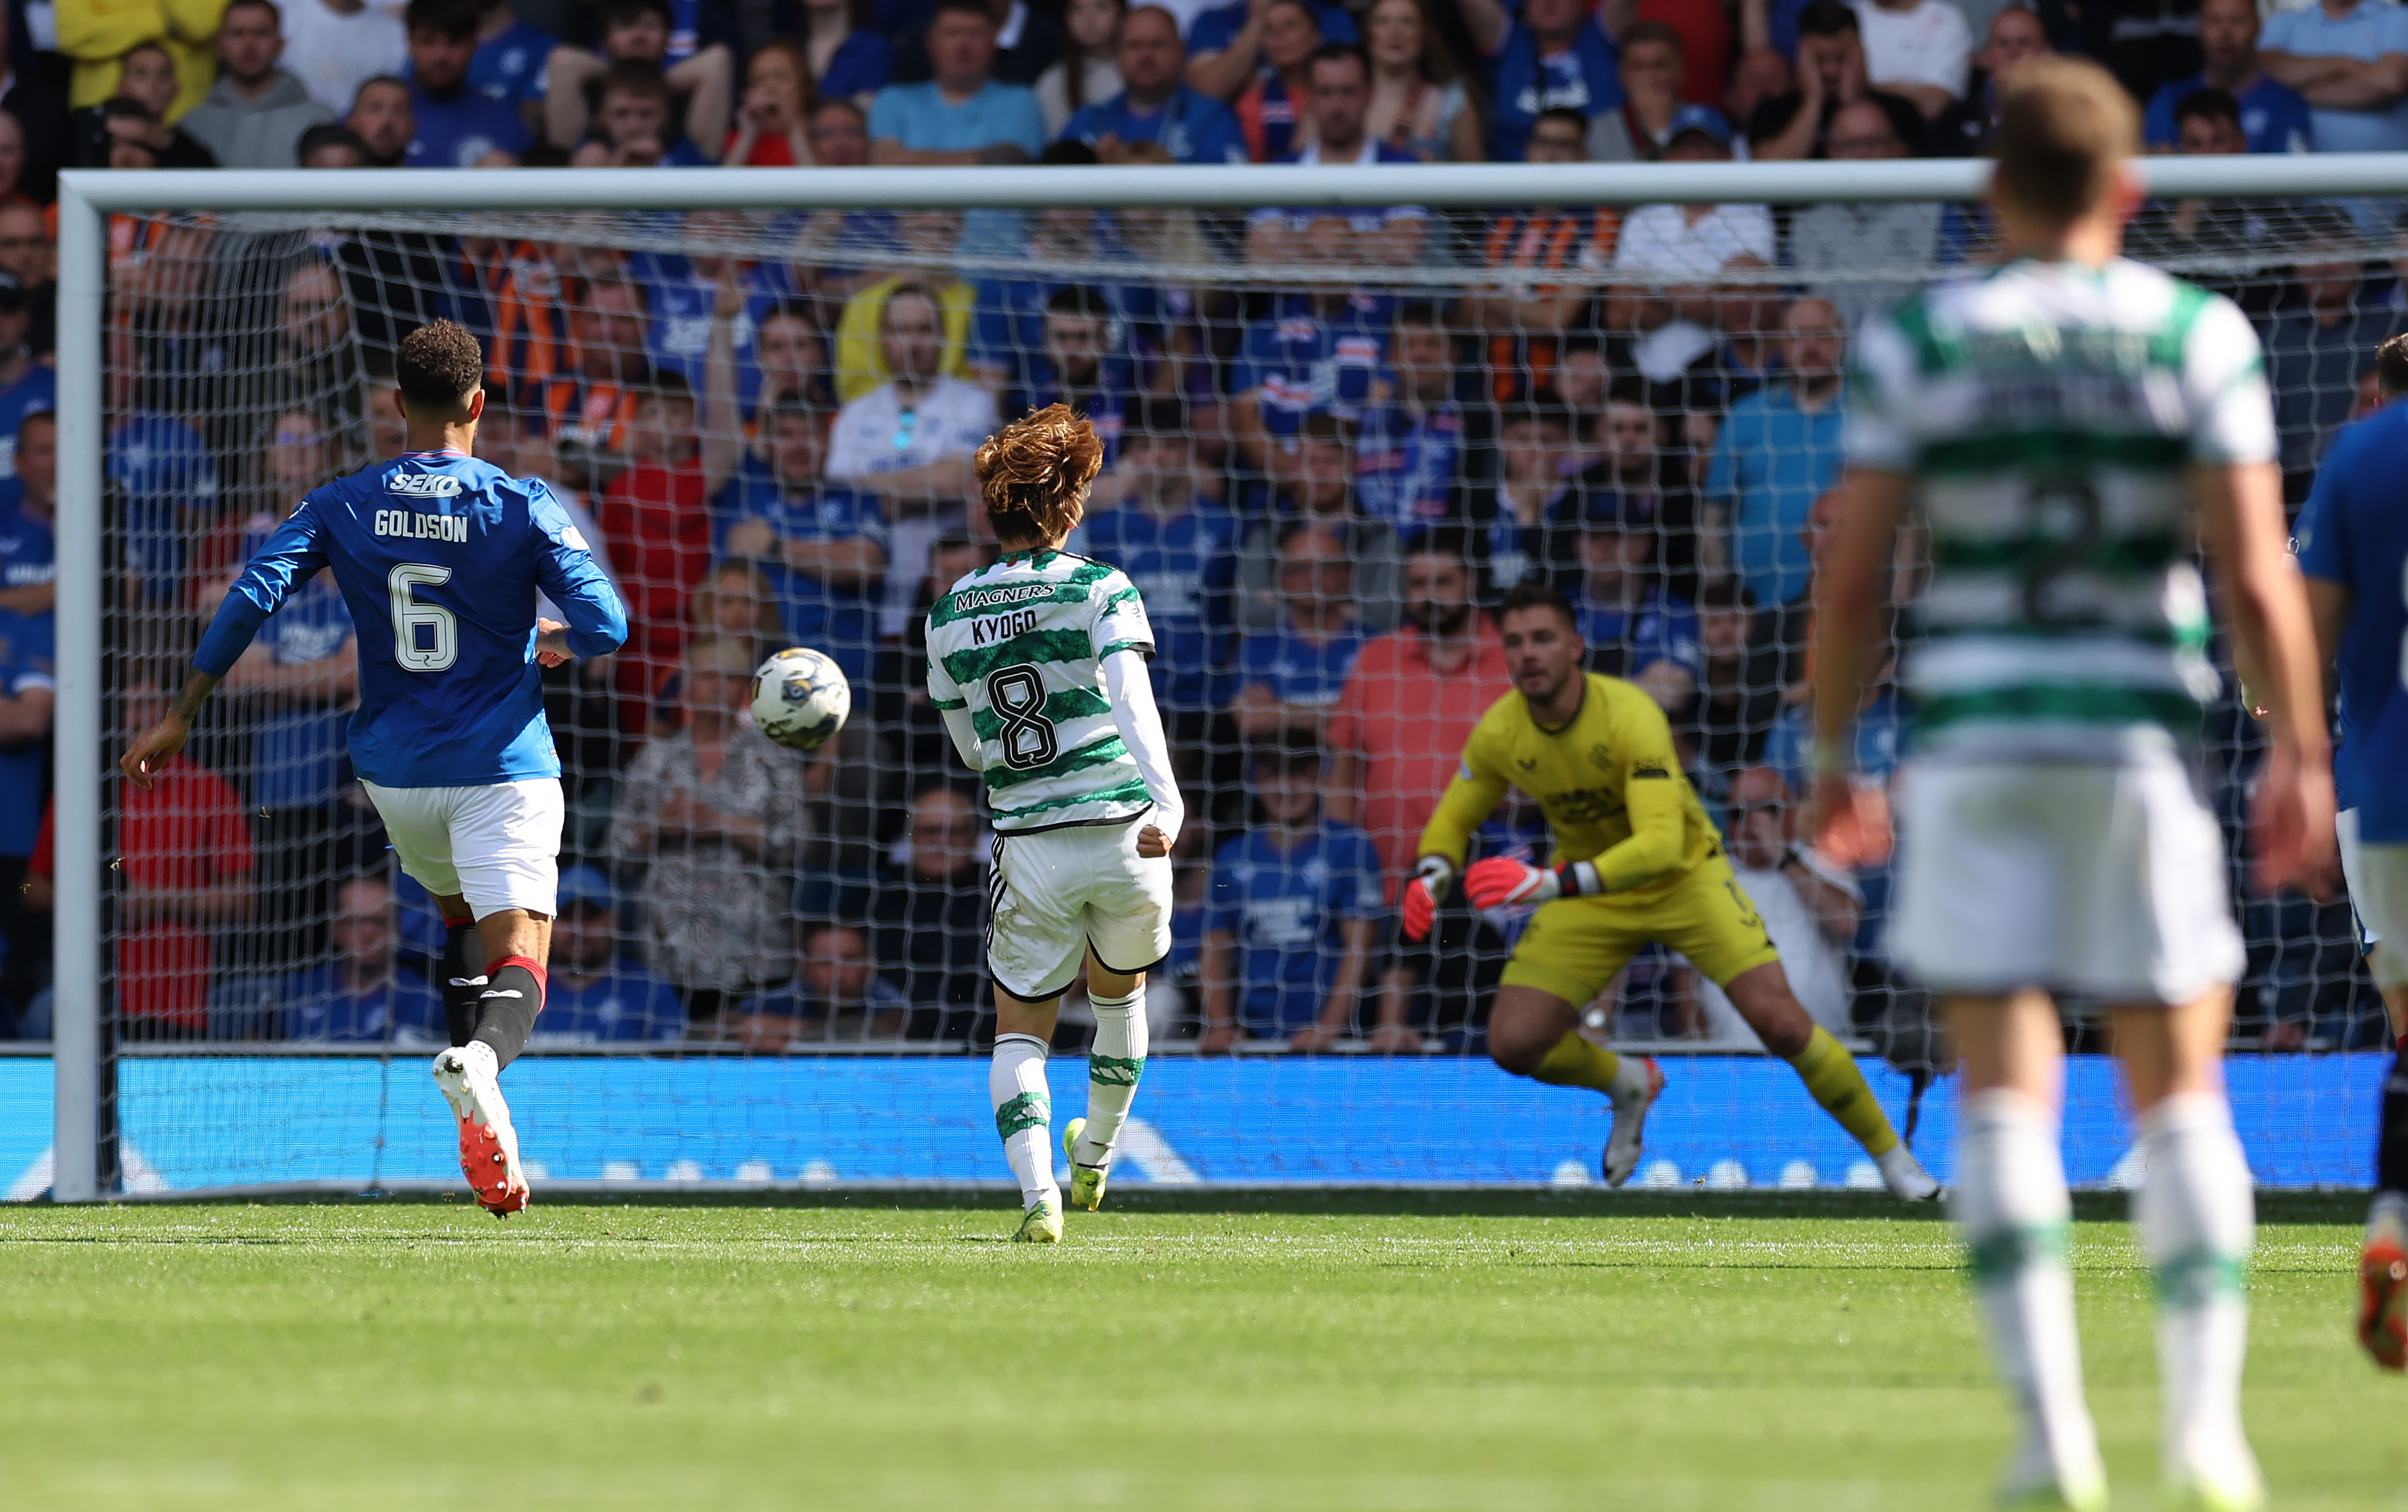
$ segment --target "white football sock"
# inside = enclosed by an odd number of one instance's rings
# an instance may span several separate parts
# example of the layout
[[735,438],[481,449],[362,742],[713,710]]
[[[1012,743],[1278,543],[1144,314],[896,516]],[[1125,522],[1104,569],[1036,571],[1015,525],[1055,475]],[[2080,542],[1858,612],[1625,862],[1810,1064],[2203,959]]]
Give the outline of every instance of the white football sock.
[[1089,1082],[1086,1120],[1073,1160],[1081,1165],[1102,1166],[1110,1163],[1114,1144],[1132,1105],[1149,1047],[1144,984],[1139,983],[1125,997],[1090,997],[1096,1027],[1088,1060]]
[[499,1068],[498,1058],[492,1045],[477,1040],[473,1040],[460,1048],[466,1066],[472,1071],[480,1069],[488,1076],[497,1078]]
[[2223,1095],[2198,1093],[2168,1097],[2142,1117],[2142,1139],[2148,1173],[2134,1205],[2142,1241],[2155,1273],[2159,1302],[2157,1329],[2165,1412],[2163,1452],[2170,1474],[2184,1479],[2186,1471],[2206,1471],[2221,1485],[2236,1473],[2255,1477],[2241,1423],[2240,1391],[2246,1344],[2245,1271],[2254,1237],[2254,1192],[2250,1174]]
[[1008,1034],[996,1038],[990,1071],[990,1092],[998,1132],[1012,1171],[1022,1188],[1025,1208],[1045,1199],[1059,1205],[1058,1188],[1054,1180],[1050,1129],[1050,1095],[1046,1078],[1047,1045],[1032,1035]]
[[2074,1493],[2100,1475],[2095,1432],[2084,1399],[2071,1276],[2067,1252],[2071,1209],[2055,1120],[2049,1110],[2014,1091],[1993,1089],[1972,1093],[1964,1100],[1956,1181],[1950,1206],[1971,1249],[1972,1271],[1987,1319],[1999,1368],[2025,1413],[2031,1444],[2061,1489]]

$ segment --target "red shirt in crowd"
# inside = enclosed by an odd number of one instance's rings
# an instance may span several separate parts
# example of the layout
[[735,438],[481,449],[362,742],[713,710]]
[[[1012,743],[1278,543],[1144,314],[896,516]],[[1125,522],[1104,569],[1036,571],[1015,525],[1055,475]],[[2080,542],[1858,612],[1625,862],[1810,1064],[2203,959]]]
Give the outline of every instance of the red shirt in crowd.
[[[120,785],[119,847],[124,885],[130,889],[192,892],[248,879],[255,870],[252,845],[239,799],[231,786],[212,772],[179,755],[162,770],[150,792],[128,783]],[[118,1000],[121,1012],[202,1032],[213,972],[213,939],[209,932],[176,920],[156,920],[122,932],[117,948]],[[54,810],[46,812],[29,871],[47,878],[55,878]]]
[[683,650],[687,600],[708,573],[712,543],[704,474],[698,461],[674,466],[656,462],[639,462],[619,474],[603,494],[595,516],[630,617],[630,635],[616,666],[623,727],[630,735],[644,733],[652,698],[678,665]]
[[1513,687],[1498,631],[1482,616],[1473,656],[1449,672],[1433,667],[1425,635],[1410,626],[1366,644],[1342,689],[1327,727],[1330,749],[1354,753],[1360,759],[1359,785],[1365,796],[1357,823],[1368,833],[1383,862],[1386,892],[1393,901],[1398,878],[1414,863],[1419,836],[1461,763],[1462,749],[1483,715]]

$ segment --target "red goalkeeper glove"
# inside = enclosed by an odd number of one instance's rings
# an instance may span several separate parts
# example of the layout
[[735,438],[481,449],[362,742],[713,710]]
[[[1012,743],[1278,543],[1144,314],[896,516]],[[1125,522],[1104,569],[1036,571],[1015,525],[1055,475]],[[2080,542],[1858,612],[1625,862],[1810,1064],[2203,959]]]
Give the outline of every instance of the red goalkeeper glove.
[[1416,942],[1426,940],[1432,932],[1438,905],[1452,885],[1455,867],[1442,857],[1431,856],[1421,859],[1414,876],[1405,883],[1399,901],[1402,931],[1406,940]]
[[1548,901],[1562,896],[1576,896],[1603,891],[1597,883],[1594,867],[1584,862],[1552,869],[1539,868],[1514,858],[1499,856],[1484,860],[1469,867],[1464,878],[1467,896],[1476,908],[1482,909]]

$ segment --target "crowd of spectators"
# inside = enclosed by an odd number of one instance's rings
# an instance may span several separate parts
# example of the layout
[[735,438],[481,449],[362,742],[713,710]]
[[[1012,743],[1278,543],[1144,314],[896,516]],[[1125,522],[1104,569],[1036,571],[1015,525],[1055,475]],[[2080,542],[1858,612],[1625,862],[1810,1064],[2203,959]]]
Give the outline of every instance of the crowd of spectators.
[[[1885,963],[1885,877],[1832,870],[1798,835],[1815,538],[1828,521],[1853,333],[1930,268],[1988,256],[1979,209],[1934,205],[1531,207],[1470,215],[1401,205],[1344,212],[1060,210],[647,217],[638,237],[604,225],[258,231],[194,217],[112,221],[107,455],[121,729],[143,724],[249,550],[317,482],[400,449],[388,353],[416,323],[457,318],[489,348],[487,455],[552,482],[623,587],[635,628],[621,654],[548,677],[573,803],[541,1043],[782,1046],[873,1037],[975,1044],[992,1026],[979,954],[986,834],[977,795],[927,703],[919,620],[934,596],[995,553],[970,483],[970,453],[998,421],[1060,400],[1103,432],[1108,461],[1075,549],[1120,564],[1142,590],[1159,643],[1154,678],[1194,818],[1180,849],[1180,944],[1153,1001],[1163,1034],[1302,1049],[1469,1048],[1517,920],[1450,907],[1431,947],[1400,950],[1385,912],[1472,720],[1508,687],[1487,605],[1533,578],[1572,597],[1596,665],[1655,695],[1812,1012],[1875,1037],[1916,1006]],[[54,176],[61,167],[601,168],[1784,160],[1980,153],[2004,75],[2053,50],[2099,55],[2144,104],[2152,150],[2194,154],[2408,149],[2408,10],[2387,0],[2261,11],[2248,0],[2100,10],[1991,0],[233,0],[79,17],[8,7],[0,123],[0,1032],[46,1024],[54,433]],[[272,620],[159,791],[118,799],[115,994],[126,1033],[378,1042],[437,1032],[423,970],[438,932],[350,777],[343,722],[358,693],[347,607],[322,578]],[[2239,297],[2265,336],[2293,503],[2334,429],[2365,408],[2374,347],[2408,320],[2393,201],[2151,203],[2131,241]],[[2254,900],[2244,1026],[2272,1047],[2356,1043],[2381,1031],[2340,906]],[[827,649],[856,686],[852,726],[816,758],[769,745],[744,713],[750,668],[788,643]],[[1728,1006],[1660,954],[1643,958],[1591,1013],[1600,1032],[1745,1044]],[[2237,817],[2255,739],[2228,699],[2209,731],[2217,801]],[[1876,778],[1896,767],[1905,708],[1887,681],[1868,697],[1857,754]],[[1482,843],[1544,847],[1530,813],[1509,806]]]

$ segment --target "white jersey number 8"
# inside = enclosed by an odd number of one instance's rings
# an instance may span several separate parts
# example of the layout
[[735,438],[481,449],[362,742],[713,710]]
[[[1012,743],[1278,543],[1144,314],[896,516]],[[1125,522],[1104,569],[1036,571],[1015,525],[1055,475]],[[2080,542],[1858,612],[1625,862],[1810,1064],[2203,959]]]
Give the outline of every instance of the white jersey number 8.
[[[439,672],[451,669],[458,657],[459,642],[457,620],[453,612],[437,605],[418,603],[412,593],[416,586],[442,586],[453,575],[451,568],[433,564],[405,563],[395,566],[389,576],[395,661],[407,671]],[[418,630],[423,626],[431,628],[431,647],[420,647]]]

